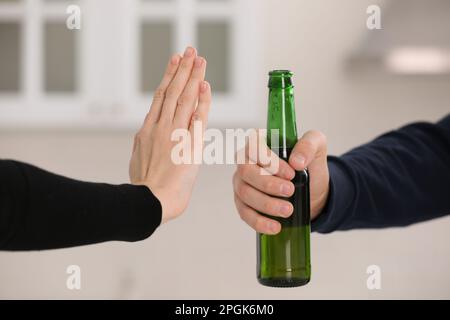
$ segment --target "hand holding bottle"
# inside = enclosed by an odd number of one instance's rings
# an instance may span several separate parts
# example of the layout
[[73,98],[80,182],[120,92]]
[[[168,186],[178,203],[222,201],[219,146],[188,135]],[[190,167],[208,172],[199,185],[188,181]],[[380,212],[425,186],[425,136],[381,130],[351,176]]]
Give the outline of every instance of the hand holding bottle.
[[[159,87],[155,92],[150,111],[147,115],[143,125],[135,137],[132,156],[129,169],[130,179],[133,184],[147,186],[160,201],[162,208],[162,219],[163,223],[180,215],[187,207],[198,171],[200,165],[194,164],[176,164],[171,160],[172,149],[176,143],[170,139],[174,130],[179,129],[189,130],[191,139],[199,139],[203,141],[203,136],[192,134],[194,121],[201,121],[205,129],[211,102],[211,90],[209,84],[204,80],[206,68],[206,59],[198,57],[194,48],[187,48],[183,57],[176,55],[172,57],[168,64],[167,69]],[[192,141],[191,146],[198,145],[197,142]]]
[[318,131],[308,131],[297,142],[289,158],[289,163],[280,159],[278,171],[273,175],[262,175],[260,170],[265,170],[258,164],[239,164],[233,178],[233,183],[235,203],[239,214],[243,220],[259,233],[268,234],[276,234],[280,232],[281,226],[279,222],[261,215],[257,211],[273,216],[288,217],[292,214],[293,208],[289,202],[278,197],[290,197],[294,192],[294,184],[290,181],[294,176],[294,170],[299,171],[307,167],[310,175],[311,209],[311,219],[316,218],[321,212],[325,205],[329,190],[329,175],[327,163],[327,147],[325,135]]

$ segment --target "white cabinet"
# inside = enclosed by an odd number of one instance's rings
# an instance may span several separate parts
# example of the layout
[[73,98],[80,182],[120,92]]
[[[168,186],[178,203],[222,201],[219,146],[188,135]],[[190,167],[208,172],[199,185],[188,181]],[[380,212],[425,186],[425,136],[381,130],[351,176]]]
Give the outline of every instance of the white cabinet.
[[[252,86],[259,60],[258,53],[260,42],[257,26],[258,18],[257,0],[76,0],[71,1],[45,0],[0,0],[0,128],[134,128],[140,124],[151,103],[152,90],[156,87],[169,57],[174,52],[182,52],[187,45],[196,46],[209,63],[207,77],[213,86],[214,102],[211,115],[211,124],[219,126],[236,126],[250,121],[255,111]],[[74,4],[81,8],[81,30],[70,30],[66,27],[67,7]]]

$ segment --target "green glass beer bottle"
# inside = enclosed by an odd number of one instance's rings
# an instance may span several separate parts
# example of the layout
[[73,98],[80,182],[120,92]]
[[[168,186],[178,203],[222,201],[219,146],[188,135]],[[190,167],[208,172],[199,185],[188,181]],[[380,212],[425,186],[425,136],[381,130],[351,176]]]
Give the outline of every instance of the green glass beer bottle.
[[[282,227],[280,233],[272,235],[257,234],[257,276],[260,283],[267,286],[278,287],[292,287],[305,285],[309,282],[311,273],[310,260],[310,199],[308,170],[296,172],[295,178],[291,181],[295,184],[295,194],[288,199],[293,205],[294,209],[293,214],[288,218],[283,218],[270,216],[269,218],[279,221]],[[287,161],[293,148],[297,141],[297,134],[294,97],[294,89],[292,81],[292,72],[285,70],[277,70],[269,72],[269,93],[267,135],[267,145],[282,159]]]

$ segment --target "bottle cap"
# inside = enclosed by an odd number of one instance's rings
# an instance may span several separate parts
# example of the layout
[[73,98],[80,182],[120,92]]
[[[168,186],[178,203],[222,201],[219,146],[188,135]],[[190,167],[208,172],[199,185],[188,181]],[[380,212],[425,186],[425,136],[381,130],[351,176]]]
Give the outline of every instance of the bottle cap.
[[292,77],[294,73],[289,70],[273,70],[269,72],[269,76],[274,77]]
[[268,87],[274,89],[285,89],[292,88],[293,86],[292,80],[293,72],[292,72],[288,70],[274,70],[269,72],[269,80]]

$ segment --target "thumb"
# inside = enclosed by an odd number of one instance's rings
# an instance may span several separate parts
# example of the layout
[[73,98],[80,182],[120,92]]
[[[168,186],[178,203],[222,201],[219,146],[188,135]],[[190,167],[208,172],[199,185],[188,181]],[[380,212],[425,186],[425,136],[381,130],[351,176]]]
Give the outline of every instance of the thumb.
[[326,137],[321,131],[312,130],[307,132],[299,139],[292,152],[289,159],[289,164],[297,171],[303,170],[311,164],[315,159],[326,158],[327,154],[327,146]]

